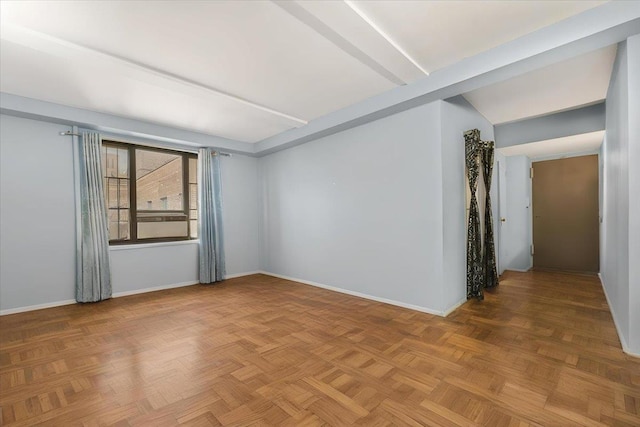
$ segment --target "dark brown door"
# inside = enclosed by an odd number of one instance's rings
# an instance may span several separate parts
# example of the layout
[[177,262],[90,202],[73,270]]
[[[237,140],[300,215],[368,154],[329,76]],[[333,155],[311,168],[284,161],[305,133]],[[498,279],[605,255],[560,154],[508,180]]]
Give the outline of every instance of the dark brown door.
[[591,155],[554,160],[534,162],[532,186],[533,196],[533,233],[534,251],[533,262],[534,268],[584,272],[599,272],[599,206],[598,183],[598,155]]

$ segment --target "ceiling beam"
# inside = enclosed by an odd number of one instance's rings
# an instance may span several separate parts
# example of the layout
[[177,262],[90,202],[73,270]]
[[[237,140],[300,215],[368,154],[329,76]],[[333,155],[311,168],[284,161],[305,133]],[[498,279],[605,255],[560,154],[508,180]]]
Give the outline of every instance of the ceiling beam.
[[286,1],[273,0],[273,3],[281,8],[331,42],[337,47],[394,84],[399,85],[407,83],[352,43],[296,2],[288,0]]
[[369,17],[352,1],[344,0],[345,4],[350,8],[383,38],[395,49],[405,58],[425,75],[429,75],[429,72],[426,70],[412,57],[394,40],[386,33]]
[[606,109],[604,100],[597,103],[583,107],[532,118],[515,121],[494,126],[496,147],[500,148],[576,135],[605,130]]
[[478,88],[505,80],[621,41],[632,35],[640,33],[640,2],[610,2],[579,14],[457,63],[432,73],[428,76],[407,85],[398,87],[384,93],[316,119],[302,127],[289,130],[258,142],[256,149],[257,155],[265,155],[329,135],[433,101],[459,95]]

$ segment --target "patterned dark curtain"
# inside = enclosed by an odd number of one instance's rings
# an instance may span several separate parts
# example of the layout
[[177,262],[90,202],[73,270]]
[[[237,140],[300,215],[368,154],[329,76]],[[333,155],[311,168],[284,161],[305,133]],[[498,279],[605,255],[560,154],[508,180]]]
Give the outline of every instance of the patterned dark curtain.
[[494,157],[494,141],[482,141],[481,146],[483,171],[483,175],[486,191],[485,204],[484,227],[485,225],[483,258],[484,284],[484,288],[491,288],[498,285],[498,278],[496,262],[492,212],[490,192]]
[[[484,297],[484,288],[491,288],[498,285],[498,278],[495,254],[495,244],[494,240],[492,212],[490,193],[494,156],[494,141],[481,141],[478,128],[464,132],[465,144],[465,160],[471,196],[470,201],[467,235],[467,299],[476,298],[481,301]],[[481,232],[479,210],[477,198],[478,177],[481,163],[483,179],[486,190],[484,220],[484,237]]]
[[480,227],[479,209],[476,194],[479,171],[480,137],[480,133],[478,129],[473,129],[464,133],[465,143],[465,158],[468,178],[471,194],[468,224],[467,235],[467,299],[476,298],[483,299],[483,267],[481,250],[482,246],[482,239]]

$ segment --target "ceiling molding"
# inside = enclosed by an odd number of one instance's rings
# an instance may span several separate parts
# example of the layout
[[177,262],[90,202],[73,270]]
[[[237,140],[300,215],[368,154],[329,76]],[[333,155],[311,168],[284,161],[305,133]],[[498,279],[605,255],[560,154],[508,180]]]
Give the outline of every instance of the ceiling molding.
[[292,126],[298,126],[308,124],[307,120],[288,114],[210,86],[133,60],[99,50],[74,43],[15,24],[2,23],[1,38],[8,41],[24,46],[48,53],[53,53],[59,56],[65,56],[71,53],[69,60],[80,59],[79,55],[86,55],[90,58],[105,60],[127,68],[149,74],[166,81],[215,94],[239,103],[279,117],[292,122]]
[[278,6],[331,42],[336,46],[374,71],[391,82],[397,85],[402,85],[407,83],[352,43],[296,2],[288,0],[272,0],[274,4]]
[[317,119],[302,127],[289,130],[258,142],[256,152],[263,155],[294,146],[415,107],[422,104],[458,95],[487,85],[496,83],[621,41],[632,35],[640,33],[640,2],[611,2],[591,9],[507,43],[447,67],[417,81],[391,90]]

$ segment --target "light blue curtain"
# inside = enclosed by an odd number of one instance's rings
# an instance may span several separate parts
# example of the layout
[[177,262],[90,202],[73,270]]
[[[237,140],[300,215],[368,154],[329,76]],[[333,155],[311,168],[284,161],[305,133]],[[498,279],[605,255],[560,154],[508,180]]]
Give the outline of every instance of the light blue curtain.
[[220,164],[220,157],[216,151],[210,148],[204,148],[199,150],[199,212],[199,278],[200,283],[211,283],[224,280],[225,270],[224,249],[222,227],[222,194]]
[[77,173],[76,178],[77,204],[79,210],[77,220],[78,230],[76,254],[76,301],[81,302],[94,302],[110,298],[112,294],[109,253],[109,241],[107,217],[107,213],[103,188],[103,183],[101,139],[99,134],[84,132],[80,142],[74,137],[77,149]]

